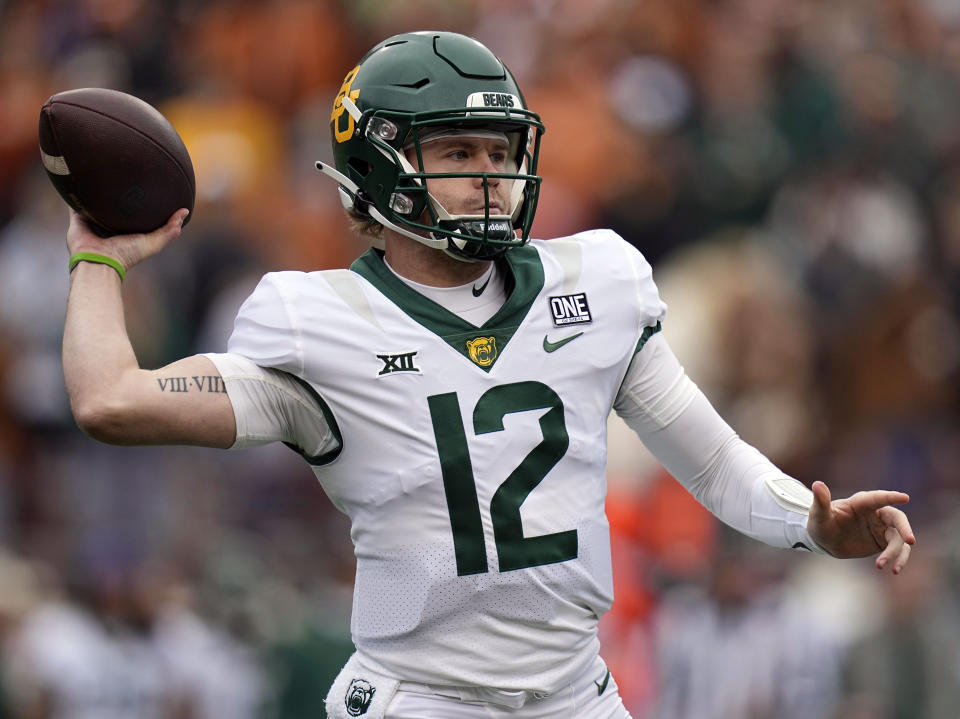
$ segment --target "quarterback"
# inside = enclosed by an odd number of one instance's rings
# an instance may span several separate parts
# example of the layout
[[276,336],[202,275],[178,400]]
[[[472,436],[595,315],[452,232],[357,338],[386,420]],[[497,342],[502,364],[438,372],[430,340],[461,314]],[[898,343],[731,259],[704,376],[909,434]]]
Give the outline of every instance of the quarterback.
[[529,238],[542,180],[537,173],[543,123],[527,106],[510,72],[485,46],[470,38],[442,31],[394,36],[375,47],[349,71],[335,100],[331,120],[334,162],[317,168],[332,178],[357,229],[374,245],[348,269],[267,274],[240,309],[225,353],[191,356],[157,370],[140,369],[125,331],[117,262],[127,269],[158,252],[179,235],[185,209],[154,234],[99,239],[74,213],[66,239],[71,254],[86,253],[73,269],[64,340],[64,372],[77,424],[94,438],[116,444],[184,443],[234,449],[280,440],[302,455],[335,505],[349,517],[357,564],[351,629],[356,651],[329,691],[326,708],[332,717],[527,717],[628,717],[600,653],[597,623],[612,601],[610,545],[604,508],[607,416],[615,410],[679,482],[727,525],[770,545],[843,557],[877,556],[876,565],[900,573],[915,541],[898,492],[875,490],[834,501],[822,481],[807,489],[735,435],[685,373],[661,333],[666,311],[642,254],[609,230],[596,230],[546,241]]

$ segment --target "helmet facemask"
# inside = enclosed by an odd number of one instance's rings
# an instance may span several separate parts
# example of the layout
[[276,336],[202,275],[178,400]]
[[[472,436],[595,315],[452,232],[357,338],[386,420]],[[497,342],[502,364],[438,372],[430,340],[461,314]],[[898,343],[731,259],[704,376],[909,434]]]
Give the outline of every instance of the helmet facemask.
[[[461,260],[476,261],[493,259],[509,249],[526,244],[530,227],[520,227],[521,235],[517,235],[517,223],[528,199],[538,193],[539,178],[526,172],[531,157],[530,146],[534,138],[529,128],[487,124],[470,126],[428,125],[412,128],[404,145],[405,152],[398,157],[401,169],[397,196],[390,201],[399,222],[421,233],[425,232],[449,254]],[[503,140],[506,150],[506,165],[502,172],[429,172],[424,169],[423,146],[431,142],[456,137],[479,139]],[[484,196],[482,213],[473,214],[453,213],[428,188],[431,179],[462,179],[466,181],[480,181]],[[508,184],[507,206],[491,210],[494,181]],[[420,217],[413,217],[412,209],[423,204]],[[426,203],[412,200],[417,195],[426,196]]]
[[[386,111],[374,111],[358,123],[358,130],[389,163],[377,162],[391,168],[390,176],[366,182],[366,187],[384,194],[385,188],[393,188],[388,196],[370,195],[370,189],[359,191],[352,206],[356,209],[363,208],[375,219],[386,227],[465,261],[481,261],[493,259],[510,249],[524,245],[528,240],[541,180],[535,173],[542,129],[537,120],[529,124],[506,123],[485,118],[464,119],[463,110],[422,114],[414,120]],[[508,165],[502,173],[463,172],[430,173],[423,170],[423,145],[431,141],[455,135],[474,137],[506,136],[507,140]],[[428,192],[427,180],[443,178],[481,179],[483,185],[486,211],[482,214],[453,214]],[[508,209],[502,214],[490,214],[490,181],[494,179],[511,183]],[[402,141],[397,139],[404,124],[408,128]],[[375,170],[372,163],[365,170],[373,174]],[[413,163],[407,158],[407,150],[412,151]]]

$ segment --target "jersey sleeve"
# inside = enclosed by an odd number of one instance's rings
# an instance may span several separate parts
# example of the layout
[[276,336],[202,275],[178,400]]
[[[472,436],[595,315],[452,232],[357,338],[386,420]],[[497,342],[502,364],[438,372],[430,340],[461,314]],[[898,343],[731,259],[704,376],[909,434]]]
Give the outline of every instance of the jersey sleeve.
[[326,403],[302,377],[303,353],[299,332],[293,318],[292,301],[283,291],[282,273],[270,273],[265,276],[239,310],[226,353],[211,353],[206,355],[216,366],[224,382],[235,415],[237,434],[233,448],[242,448],[278,441],[283,442],[302,455],[312,464],[325,464],[337,456],[342,446],[342,439],[336,422]]
[[667,306],[661,297],[654,279],[651,265],[637,248],[625,240],[613,230],[605,229],[584,232],[576,235],[596,258],[595,264],[604,268],[604,276],[600,279],[622,299],[629,301],[637,318],[639,330],[658,326],[666,316]]
[[241,355],[259,366],[278,369],[300,376],[303,371],[303,350],[299,333],[294,323],[290,298],[283,292],[282,273],[267,273],[241,307],[236,318],[233,331],[228,341],[227,351],[232,354]]
[[666,317],[667,305],[661,298],[653,276],[652,267],[639,250],[611,229],[597,229],[578,233],[568,238],[550,240],[544,244],[557,260],[562,271],[564,287],[574,287],[582,273],[590,284],[595,284],[613,295],[635,318],[640,330],[658,325]]
[[645,328],[659,328],[660,323],[665,319],[667,311],[667,305],[662,299],[653,277],[652,267],[639,250],[621,238],[627,256],[627,260],[633,273],[636,290],[636,299],[639,304],[640,327]]
[[323,402],[308,384],[284,371],[262,367],[242,355],[227,353],[205,355],[214,363],[221,375],[234,411],[237,429],[236,441],[230,449],[240,449],[277,441],[283,442],[305,457],[312,464],[324,464],[336,457],[342,446],[342,440],[336,423]]

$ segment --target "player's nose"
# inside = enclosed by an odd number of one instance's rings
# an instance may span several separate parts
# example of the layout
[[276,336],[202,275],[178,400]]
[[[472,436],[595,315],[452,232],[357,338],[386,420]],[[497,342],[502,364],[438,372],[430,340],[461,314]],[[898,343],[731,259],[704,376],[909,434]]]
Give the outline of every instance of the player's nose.
[[499,186],[501,178],[488,175],[492,174],[502,172],[502,168],[492,159],[484,153],[481,157],[477,164],[475,171],[479,173],[483,173],[483,176],[478,176],[475,181],[478,187],[482,187],[485,180],[490,187]]

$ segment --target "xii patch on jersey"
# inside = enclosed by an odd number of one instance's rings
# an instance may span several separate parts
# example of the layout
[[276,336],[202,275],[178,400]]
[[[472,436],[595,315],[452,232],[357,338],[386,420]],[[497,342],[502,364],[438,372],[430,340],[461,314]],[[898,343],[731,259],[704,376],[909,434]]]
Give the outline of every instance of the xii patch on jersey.
[[397,353],[377,353],[377,358],[384,364],[377,376],[381,376],[395,372],[420,372],[415,363],[415,359],[417,351]]

